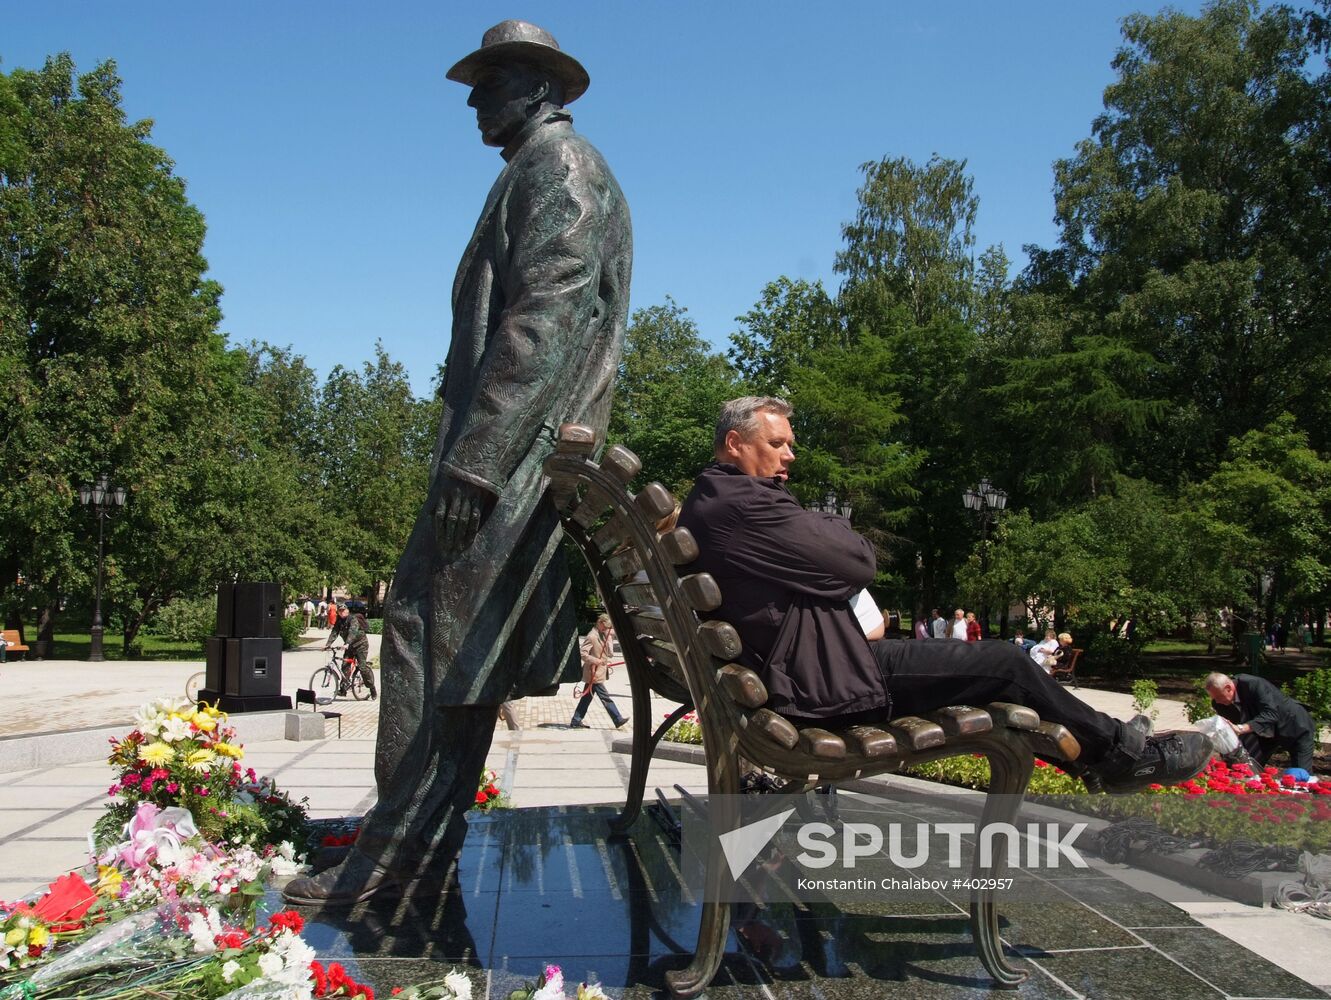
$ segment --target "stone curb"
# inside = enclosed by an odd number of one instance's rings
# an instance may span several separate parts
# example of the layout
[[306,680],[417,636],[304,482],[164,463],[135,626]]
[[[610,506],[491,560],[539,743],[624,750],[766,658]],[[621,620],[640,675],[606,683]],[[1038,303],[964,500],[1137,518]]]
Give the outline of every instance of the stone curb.
[[[1210,849],[1196,848],[1165,855],[1149,851],[1129,850],[1125,866],[1153,873],[1198,890],[1248,905],[1261,907],[1273,900],[1276,887],[1282,882],[1297,878],[1293,872],[1256,872],[1236,879],[1199,867],[1197,863]],[[982,811],[986,792],[896,774],[872,778],[854,779],[841,784],[847,790],[881,794],[885,787],[890,787],[894,797],[924,801],[946,795],[956,807],[978,816]],[[1029,802],[1023,807],[1034,818],[1063,827],[1083,822],[1091,834],[1098,834],[1111,825],[1110,821],[1037,802]],[[702,746],[663,742],[658,745],[654,758],[706,766],[705,752]],[[613,752],[632,754],[632,740],[620,737],[612,742]]]
[[[108,754],[110,740],[125,735],[133,726],[132,720],[119,723],[79,729],[0,737],[0,773],[19,771],[85,762],[104,762]],[[325,719],[317,712],[284,711],[231,714],[227,722],[237,730],[237,738],[244,743],[284,740],[306,741],[325,738]]]

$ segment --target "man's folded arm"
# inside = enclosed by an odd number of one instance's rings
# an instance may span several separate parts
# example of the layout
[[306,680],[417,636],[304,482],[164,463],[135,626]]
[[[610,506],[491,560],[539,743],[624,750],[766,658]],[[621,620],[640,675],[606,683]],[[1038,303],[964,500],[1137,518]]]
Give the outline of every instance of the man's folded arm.
[[836,599],[847,598],[869,585],[876,573],[876,558],[872,544],[853,530],[845,519],[819,512],[805,510],[790,496],[779,496],[770,502],[758,501],[745,507],[734,545],[728,546],[728,562],[737,569],[763,578],[776,580],[796,591]]

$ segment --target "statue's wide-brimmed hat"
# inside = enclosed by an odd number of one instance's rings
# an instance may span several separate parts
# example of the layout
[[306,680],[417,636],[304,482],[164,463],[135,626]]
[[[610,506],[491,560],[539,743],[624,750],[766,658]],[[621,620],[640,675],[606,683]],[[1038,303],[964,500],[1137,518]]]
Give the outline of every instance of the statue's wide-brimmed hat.
[[565,103],[570,103],[586,92],[590,82],[588,73],[576,59],[561,50],[551,34],[538,26],[519,20],[506,20],[485,32],[480,48],[460,60],[447,71],[447,79],[473,86],[480,69],[492,64],[512,60],[520,60],[536,64],[551,71],[563,83]]

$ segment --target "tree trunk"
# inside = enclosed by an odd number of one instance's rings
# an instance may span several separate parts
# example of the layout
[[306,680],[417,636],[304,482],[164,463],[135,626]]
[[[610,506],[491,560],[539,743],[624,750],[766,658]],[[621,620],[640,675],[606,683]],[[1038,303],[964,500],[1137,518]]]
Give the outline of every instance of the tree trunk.
[[161,605],[150,600],[145,602],[139,614],[131,618],[127,617],[122,631],[123,647],[123,654],[126,660],[137,658],[133,643],[146,619]]
[[53,603],[42,607],[38,614],[37,625],[37,638],[35,642],[29,644],[32,648],[29,654],[30,659],[46,659],[52,655],[53,649],[54,621],[58,612],[58,606]]

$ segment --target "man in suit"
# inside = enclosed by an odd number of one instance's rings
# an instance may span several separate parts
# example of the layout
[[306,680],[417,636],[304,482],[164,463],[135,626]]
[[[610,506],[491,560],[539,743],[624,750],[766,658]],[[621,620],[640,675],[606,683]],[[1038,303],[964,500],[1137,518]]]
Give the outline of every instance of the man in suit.
[[1232,678],[1217,672],[1207,676],[1205,684],[1216,714],[1230,722],[1244,747],[1257,763],[1264,766],[1275,751],[1283,748],[1289,751],[1292,767],[1312,771],[1316,728],[1304,706],[1286,695],[1267,680],[1251,674],[1239,674]]
[[428,495],[399,564],[386,602],[381,664],[383,693],[376,752],[377,801],[345,863],[318,876],[295,879],[284,891],[289,901],[308,904],[351,903],[410,879],[427,866],[442,868],[458,852],[501,703],[551,687],[578,659],[576,626],[564,563],[558,554],[560,529],[541,468],[562,421],[577,421],[604,435],[627,321],[632,229],[624,196],[599,151],[573,130],[566,106],[588,89],[588,74],[545,30],[522,21],[506,21],[485,32],[481,47],[450,68],[447,78],[469,85],[482,141],[507,161],[486,200],[453,286],[452,335],[441,393],[445,405],[433,455]]

